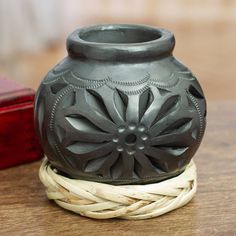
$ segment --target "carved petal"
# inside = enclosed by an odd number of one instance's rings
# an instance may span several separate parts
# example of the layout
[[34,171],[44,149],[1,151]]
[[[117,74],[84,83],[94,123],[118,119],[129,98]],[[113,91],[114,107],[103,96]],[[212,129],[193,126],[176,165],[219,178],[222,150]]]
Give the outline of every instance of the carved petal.
[[119,156],[119,152],[115,151],[114,151],[111,153],[107,156],[106,155],[106,159],[101,166],[96,172],[97,174],[101,174],[103,177],[107,178],[111,177],[111,168],[115,163],[117,160]]
[[131,95],[129,98],[128,103],[126,115],[126,121],[130,123],[134,123],[137,124],[139,120],[139,95]]
[[156,87],[152,87],[150,93],[152,94],[153,100],[152,102],[147,109],[144,114],[142,118],[141,119],[141,123],[148,127],[150,127],[153,122],[155,119],[158,113],[158,111],[160,108],[160,104],[159,102],[155,102],[158,98],[159,94],[158,89]]
[[127,178],[131,178],[133,176],[134,164],[134,157],[129,155],[128,154],[124,152],[123,154],[122,152],[122,172],[120,178],[124,179]]
[[111,119],[115,124],[120,125],[124,123],[125,119],[125,115],[126,107],[122,100],[118,91],[116,90],[114,90],[114,91],[108,88],[104,88],[104,86],[99,92],[102,96],[103,101],[105,106],[106,106],[107,112],[108,112]]
[[156,163],[156,167],[166,172],[169,172],[177,169],[178,167],[178,162],[177,158],[165,151],[159,148],[154,147],[150,147],[146,149],[145,148],[144,152],[147,156],[148,155],[151,160],[155,163]]
[[76,141],[86,142],[97,143],[102,143],[107,141],[111,141],[112,137],[112,134],[106,133],[101,130],[87,119],[85,117],[76,115],[77,116],[70,117],[66,117],[66,134],[64,137],[62,142],[64,146],[67,146],[72,143]]
[[102,131],[110,133],[116,131],[116,126],[112,121],[103,105],[100,104],[100,106],[95,108],[89,103],[94,103],[92,104],[99,103],[96,97],[85,91],[80,91],[80,92],[76,94],[76,103],[75,105],[68,108],[63,109],[62,111],[64,115],[64,116],[79,115],[85,117],[92,123],[96,126],[100,128]]
[[158,172],[152,164],[148,157],[142,152],[141,151],[137,151],[134,156],[135,156],[135,161],[136,159],[135,166],[135,171],[140,178],[144,178],[148,176],[156,175]]
[[77,143],[72,144],[67,147],[68,152],[74,156],[81,159],[81,161],[95,159],[99,157],[101,157],[108,154],[110,152],[111,152],[114,146],[114,144],[110,142],[108,143],[98,144],[94,144],[79,142],[75,142]]

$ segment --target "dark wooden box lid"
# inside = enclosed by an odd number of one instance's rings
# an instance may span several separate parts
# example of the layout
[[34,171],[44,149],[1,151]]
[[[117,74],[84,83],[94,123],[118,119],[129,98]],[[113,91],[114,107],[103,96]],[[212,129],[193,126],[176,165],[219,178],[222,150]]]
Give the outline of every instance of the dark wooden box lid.
[[24,86],[20,84],[15,81],[7,79],[0,77],[0,108],[17,104],[28,102],[33,102],[34,100],[34,92],[32,89],[24,87]]

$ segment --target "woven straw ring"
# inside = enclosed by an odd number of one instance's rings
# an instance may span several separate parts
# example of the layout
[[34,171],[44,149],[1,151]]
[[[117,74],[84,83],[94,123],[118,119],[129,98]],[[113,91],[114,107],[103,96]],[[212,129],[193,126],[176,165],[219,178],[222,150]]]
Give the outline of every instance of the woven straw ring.
[[117,186],[101,183],[67,178],[57,173],[51,166],[47,159],[45,158],[40,168],[39,173],[40,180],[46,188],[46,193],[48,198],[55,201],[61,207],[87,217],[98,219],[119,218],[136,220],[141,219],[146,219],[156,217],[183,206],[189,202],[193,197],[196,191],[197,186],[196,173],[196,166],[192,160],[183,173],[175,177],[158,183],[142,185],[123,185]]

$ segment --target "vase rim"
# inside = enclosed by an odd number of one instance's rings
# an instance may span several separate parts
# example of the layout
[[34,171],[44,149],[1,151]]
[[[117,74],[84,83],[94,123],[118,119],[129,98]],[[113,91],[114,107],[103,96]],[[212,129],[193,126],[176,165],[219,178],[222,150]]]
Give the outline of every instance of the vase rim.
[[175,39],[173,33],[166,29],[153,27],[145,25],[125,24],[103,24],[80,28],[70,34],[67,39],[67,50],[70,57],[77,58],[83,58],[97,60],[110,61],[143,60],[158,57],[171,55],[175,45]]

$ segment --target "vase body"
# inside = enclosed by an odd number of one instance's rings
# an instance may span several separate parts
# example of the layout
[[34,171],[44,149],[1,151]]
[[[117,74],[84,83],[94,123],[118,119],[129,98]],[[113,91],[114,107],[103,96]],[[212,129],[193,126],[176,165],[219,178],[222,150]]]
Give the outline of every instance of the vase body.
[[114,184],[140,184],[156,182],[175,176],[182,172],[190,161],[199,146],[205,130],[206,104],[203,92],[197,80],[190,70],[178,61],[172,54],[175,43],[173,34],[166,30],[137,25],[99,25],[92,27],[78,29],[69,36],[67,42],[68,57],[64,59],[50,71],[42,82],[37,94],[35,106],[35,122],[44,151],[52,165],[59,171],[70,177]]

